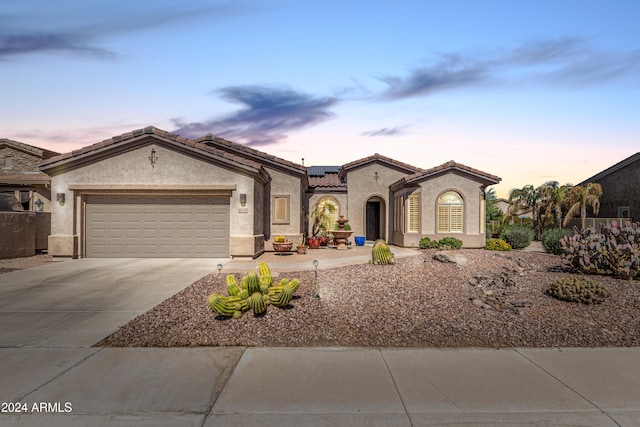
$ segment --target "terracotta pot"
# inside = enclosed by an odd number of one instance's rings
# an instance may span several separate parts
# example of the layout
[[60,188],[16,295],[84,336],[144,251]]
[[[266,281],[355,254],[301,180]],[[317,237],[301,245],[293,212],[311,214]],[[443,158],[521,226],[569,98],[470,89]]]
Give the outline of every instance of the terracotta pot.
[[297,254],[301,255],[306,254],[307,247],[303,245],[302,246],[298,245],[300,246],[297,246]]
[[310,249],[318,249],[320,245],[320,238],[314,237],[309,237],[307,240],[308,245]]
[[320,237],[320,246],[326,246],[328,245],[329,239],[327,236],[322,236],[324,237]]
[[275,252],[286,252],[291,251],[293,244],[293,242],[273,242],[272,244]]

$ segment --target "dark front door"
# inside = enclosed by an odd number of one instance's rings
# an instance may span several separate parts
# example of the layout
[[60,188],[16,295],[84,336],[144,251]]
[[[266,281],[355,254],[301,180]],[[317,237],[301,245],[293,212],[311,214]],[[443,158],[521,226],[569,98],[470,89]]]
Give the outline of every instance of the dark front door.
[[366,205],[366,240],[376,240],[380,238],[380,201],[369,201]]

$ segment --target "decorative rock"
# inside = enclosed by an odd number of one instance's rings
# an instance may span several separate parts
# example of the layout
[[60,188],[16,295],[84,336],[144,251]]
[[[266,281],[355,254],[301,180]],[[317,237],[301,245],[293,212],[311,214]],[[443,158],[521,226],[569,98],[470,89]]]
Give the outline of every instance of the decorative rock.
[[440,251],[433,254],[433,259],[443,262],[448,263],[452,263],[458,265],[465,265],[469,262],[463,255],[453,252],[449,251]]

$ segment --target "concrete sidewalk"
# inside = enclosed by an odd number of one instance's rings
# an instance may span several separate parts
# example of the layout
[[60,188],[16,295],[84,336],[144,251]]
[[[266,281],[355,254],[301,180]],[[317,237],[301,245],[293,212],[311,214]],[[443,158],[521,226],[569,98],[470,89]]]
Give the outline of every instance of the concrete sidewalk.
[[0,402],[26,404],[29,414],[10,414],[6,405],[0,416],[0,426],[268,426],[361,426],[510,425],[640,426],[640,349],[395,349],[329,348],[90,348],[81,349],[2,348],[0,352]]

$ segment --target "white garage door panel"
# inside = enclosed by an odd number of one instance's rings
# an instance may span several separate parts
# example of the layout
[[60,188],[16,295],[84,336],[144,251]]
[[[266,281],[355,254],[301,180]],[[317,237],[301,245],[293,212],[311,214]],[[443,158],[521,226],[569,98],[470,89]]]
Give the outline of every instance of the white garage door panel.
[[116,197],[95,196],[87,198],[86,213],[86,257],[229,257],[229,199],[221,197]]

